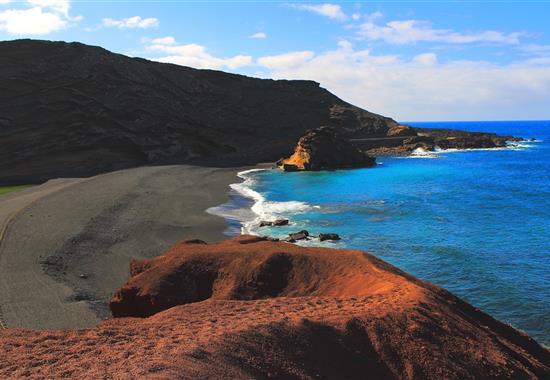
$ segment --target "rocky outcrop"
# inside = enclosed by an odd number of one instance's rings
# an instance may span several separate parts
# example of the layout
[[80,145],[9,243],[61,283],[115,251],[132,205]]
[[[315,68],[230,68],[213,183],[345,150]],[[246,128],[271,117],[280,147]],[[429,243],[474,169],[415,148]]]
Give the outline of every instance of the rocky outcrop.
[[375,156],[384,155],[400,155],[405,156],[409,155],[420,148],[426,151],[432,151],[438,148],[443,150],[452,149],[468,149],[491,148],[499,148],[508,146],[506,142],[522,141],[522,138],[511,136],[502,136],[492,133],[470,132],[446,129],[411,128],[400,135],[399,126],[393,128],[387,133],[396,133],[385,137],[366,138],[360,139],[350,139],[351,143],[359,149]]
[[507,141],[522,141],[522,138],[511,136],[500,136],[494,133],[468,132],[456,130],[438,129],[431,129],[425,128],[421,129],[417,128],[416,130],[419,136],[433,141],[432,148],[437,147],[444,150],[449,149],[469,149],[492,148],[507,147]]
[[0,102],[2,109],[0,116],[0,183],[34,182],[56,177],[81,176],[146,164],[191,162],[221,165],[235,165],[271,162],[290,154],[297,141],[307,130],[323,125],[329,125],[351,135],[385,135],[397,122],[346,103],[312,81],[265,80],[210,70],[200,70],[114,54],[101,48],[74,43],[28,40],[0,41]]
[[114,297],[111,306],[117,318],[105,321],[95,328],[75,331],[0,330],[0,378],[124,378],[193,379],[204,378],[227,379],[363,379],[367,376],[378,379],[537,379],[550,377],[550,352],[524,334],[478,310],[444,290],[414,278],[364,252],[321,248],[307,248],[250,236],[240,236],[217,244],[189,241],[178,244],[163,255],[150,260],[132,262],[132,276]]
[[361,151],[351,144],[349,140],[341,136],[335,129],[327,127],[321,127],[316,129],[310,130],[303,136],[299,140],[294,152],[289,158],[283,159],[277,162],[278,167],[285,171],[307,170],[312,171],[319,170],[366,167],[373,167],[376,159]]

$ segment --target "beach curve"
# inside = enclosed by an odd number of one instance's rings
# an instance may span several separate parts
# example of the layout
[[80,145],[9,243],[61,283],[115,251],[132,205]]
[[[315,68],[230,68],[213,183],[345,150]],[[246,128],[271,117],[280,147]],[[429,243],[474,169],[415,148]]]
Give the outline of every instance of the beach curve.
[[[233,183],[237,172],[247,168],[215,168],[184,165],[142,167],[118,171],[83,179],[54,180],[42,185],[0,198],[0,220],[6,232],[0,245],[0,307],[4,326],[41,329],[84,328],[94,326],[102,319],[108,317],[106,302],[112,294],[127,278],[129,258],[155,256],[179,240],[191,237],[198,238],[211,242],[223,239],[226,226],[223,219],[206,213],[206,208],[226,201],[228,184]],[[20,203],[21,208],[12,211]]]

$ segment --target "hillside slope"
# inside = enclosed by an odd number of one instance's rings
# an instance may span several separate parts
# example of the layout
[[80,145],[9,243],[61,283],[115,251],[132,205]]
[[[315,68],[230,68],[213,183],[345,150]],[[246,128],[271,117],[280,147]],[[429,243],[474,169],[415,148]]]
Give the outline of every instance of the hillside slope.
[[416,279],[362,251],[303,247],[250,236],[241,236],[218,244],[206,245],[197,240],[177,244],[165,254],[150,260],[135,261],[132,266],[132,277],[115,296],[111,304],[114,314],[125,318],[114,318],[88,330],[45,331],[11,330],[0,331],[0,349],[4,357],[0,364],[0,378],[83,378],[124,379],[143,378],[166,379],[366,379],[541,379],[550,377],[550,352],[522,333],[494,319],[444,290]]
[[346,103],[312,81],[264,80],[209,70],[199,70],[181,66],[158,63],[111,53],[101,48],[75,43],[53,42],[33,40],[0,41],[0,183],[34,182],[60,176],[81,176],[144,164],[177,163],[193,160],[212,160],[229,164],[249,164],[276,160],[291,153],[296,141],[309,129],[325,125],[337,127],[354,137],[386,135],[390,127],[398,125],[395,121],[366,111]]

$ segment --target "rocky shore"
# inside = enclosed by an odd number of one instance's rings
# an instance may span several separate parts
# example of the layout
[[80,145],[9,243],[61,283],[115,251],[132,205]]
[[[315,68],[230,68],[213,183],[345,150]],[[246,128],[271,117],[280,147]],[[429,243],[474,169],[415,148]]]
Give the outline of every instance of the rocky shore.
[[367,374],[378,379],[539,379],[550,377],[550,352],[522,333],[494,319],[444,290],[414,278],[362,251],[301,247],[251,236],[240,236],[217,244],[207,244],[198,240],[180,242],[159,258],[132,261],[130,279],[114,296],[110,305],[115,317],[87,330],[37,331],[16,329],[0,331],[0,378],[147,378],[334,379],[362,379]]

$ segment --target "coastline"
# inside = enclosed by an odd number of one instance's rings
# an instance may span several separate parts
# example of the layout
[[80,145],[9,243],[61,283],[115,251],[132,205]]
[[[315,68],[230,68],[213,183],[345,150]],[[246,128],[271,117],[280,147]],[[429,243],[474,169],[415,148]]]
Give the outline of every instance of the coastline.
[[[315,236],[319,233],[336,233],[343,239],[337,242],[311,240],[297,241],[298,245],[338,248],[351,248],[365,250],[413,275],[444,287],[494,316],[528,332],[542,343],[548,345],[548,324],[543,321],[545,296],[536,290],[545,288],[536,278],[546,265],[542,260],[545,244],[541,235],[529,237],[530,222],[522,219],[521,215],[531,215],[531,221],[543,232],[546,224],[540,214],[540,194],[546,187],[538,190],[533,184],[545,169],[537,163],[531,173],[526,165],[547,151],[547,135],[541,134],[542,139],[522,143],[522,147],[512,146],[507,148],[440,151],[441,159],[426,161],[423,156],[402,160],[397,157],[380,159],[380,170],[371,169],[314,173],[279,173],[275,172],[243,173],[248,179],[238,185],[251,188],[241,190],[238,204],[261,210],[244,221],[243,233],[282,239],[303,229]],[[533,280],[527,280],[523,289],[516,289],[506,276],[522,277],[509,266],[512,260],[517,267],[530,273]],[[273,227],[258,227],[261,218],[265,220],[288,219],[289,225]],[[354,191],[359,191],[363,185],[371,200],[355,198]],[[307,208],[303,213],[297,208],[284,207],[293,201]],[[523,178],[520,172],[533,174],[531,181]],[[504,291],[495,296],[495,283]],[[518,311],[523,309],[531,311],[528,317]],[[398,181],[401,170],[405,175],[404,181]],[[514,200],[501,205],[499,199]],[[355,201],[346,199],[343,194],[349,194]],[[509,246],[499,245],[507,238]],[[539,199],[539,202],[528,203],[529,199]],[[514,220],[506,220],[505,214],[509,217],[513,215]],[[532,208],[531,214],[521,213]],[[500,195],[499,191],[507,191],[506,195]],[[452,273],[445,268],[455,268]],[[485,174],[476,178],[478,172]]]
[[[8,225],[0,250],[0,303],[5,326],[42,329],[84,328],[94,326],[101,320],[110,316],[107,305],[112,293],[128,279],[130,260],[157,256],[176,242],[184,239],[197,238],[210,242],[223,241],[226,224],[223,219],[205,212],[208,207],[225,202],[228,198],[228,186],[235,181],[236,174],[251,167],[223,168],[178,165],[143,167],[118,171],[78,180],[74,183],[36,199],[18,212]],[[18,193],[9,194],[9,200],[15,199]]]
[[[256,230],[261,220],[274,220],[279,218],[288,219],[292,225],[291,215],[287,213],[306,212],[320,207],[297,201],[276,202],[268,200],[261,194],[255,190],[254,174],[259,172],[273,169],[272,165],[265,163],[250,169],[240,171],[235,174],[242,181],[229,184],[228,193],[228,201],[206,209],[208,213],[223,218],[227,224],[224,236],[232,236],[236,234],[249,234],[259,236],[264,236]],[[443,149],[437,148],[433,151],[429,151],[419,148],[406,156],[391,154],[381,154],[376,157],[400,159],[436,159],[449,154],[488,151],[509,151],[530,149],[535,144],[543,142],[543,140],[537,139],[518,142],[511,142],[505,147],[458,149]],[[334,243],[314,241],[313,245],[332,247]],[[313,242],[298,242],[299,245],[309,245]],[[381,166],[381,161],[376,163]],[[281,228],[274,228],[280,231]]]

